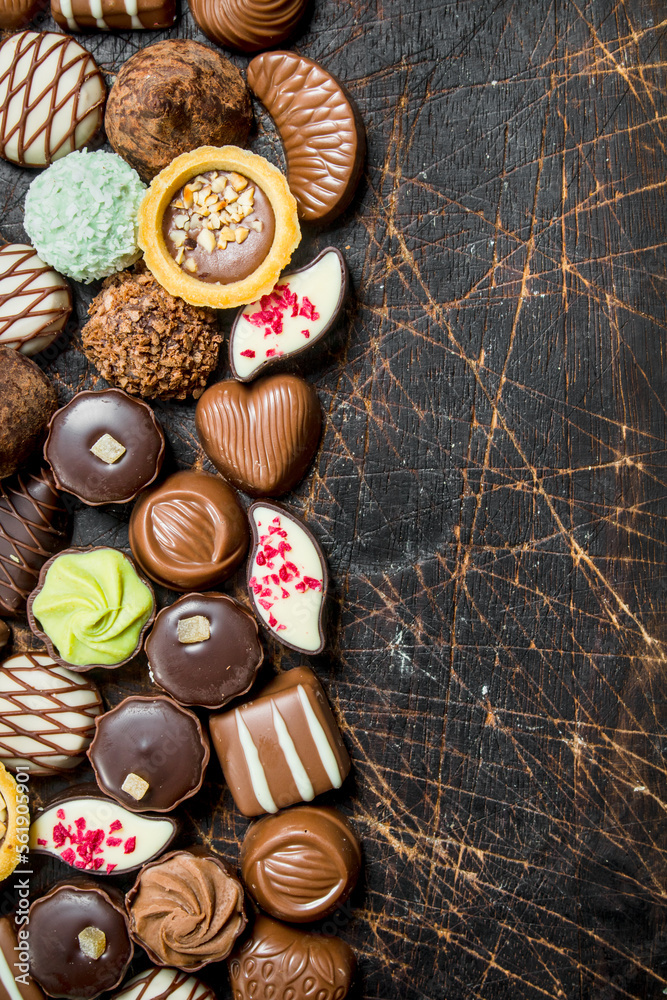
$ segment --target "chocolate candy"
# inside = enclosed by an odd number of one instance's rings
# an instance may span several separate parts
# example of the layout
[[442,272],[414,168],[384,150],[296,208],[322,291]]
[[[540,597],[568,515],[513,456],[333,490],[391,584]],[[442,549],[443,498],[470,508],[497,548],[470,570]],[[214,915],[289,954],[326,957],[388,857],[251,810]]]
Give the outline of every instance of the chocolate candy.
[[321,432],[322,412],[315,389],[305,381],[293,375],[274,375],[263,378],[249,387],[231,379],[219,382],[207,389],[196,406],[196,428],[204,450],[218,470],[239,488],[253,495],[275,496],[289,491],[303,478],[317,448]]
[[195,794],[201,787],[210,754],[208,740],[197,717],[165,696],[146,697],[134,696],[124,699],[119,705],[96,720],[96,733],[88,752],[97,782],[102,791],[133,812],[148,811],[167,812]]
[[325,643],[323,624],[324,603],[328,587],[328,573],[323,554],[313,535],[296,517],[277,505],[261,501],[252,505],[248,512],[253,538],[248,565],[248,592],[255,612],[267,629],[283,644],[306,654],[321,653]]
[[176,14],[175,0],[96,0],[51,0],[51,13],[56,23],[63,29],[75,32],[85,29],[100,30],[156,29],[169,28],[174,22]]
[[330,247],[321,252],[310,264],[298,270],[282,276],[272,292],[259,301],[248,304],[237,315],[230,334],[229,345],[230,367],[235,378],[244,382],[251,381],[262,371],[279,361],[294,357],[320,341],[335,324],[342,310],[348,287],[348,272],[343,256],[337,249]]
[[44,454],[52,469],[57,486],[75,495],[85,503],[91,505],[129,502],[156,479],[162,465],[165,445],[164,434],[150,406],[118,389],[87,391],[76,394],[68,404],[57,411],[51,419]]
[[0,759],[9,770],[17,771],[27,766],[31,776],[66,773],[80,763],[94,733],[95,719],[103,710],[101,695],[93,682],[56,664],[51,657],[43,653],[24,652],[8,657],[0,667]]
[[106,87],[102,76],[91,54],[70,37],[52,32],[24,31],[6,38],[0,45],[0,157],[22,166],[42,167],[75,150],[83,148],[93,137],[102,124]]
[[348,994],[356,966],[355,956],[347,944],[337,937],[326,937],[305,932],[261,915],[255,920],[251,933],[234,952],[228,962],[234,1000],[257,1000],[271,996],[300,1000],[311,997],[326,1000],[342,1000]]
[[247,52],[254,52],[280,44],[294,32],[307,4],[307,0],[234,0],[188,0],[194,18],[202,30],[214,41],[223,46]]
[[38,366],[28,358],[9,347],[0,345],[0,479],[10,476],[26,462],[43,439],[48,421],[57,408],[57,395],[54,388]]
[[210,593],[187,595],[159,613],[146,643],[146,652],[153,680],[181,704],[218,708],[250,690],[264,657],[256,621],[240,604],[225,595]]
[[141,648],[143,637],[155,617],[155,601],[152,589],[138,573],[132,560],[118,550],[101,546],[88,549],[69,549],[51,558],[42,568],[37,586],[28,599],[27,614],[31,629],[45,644],[49,653],[59,664],[83,671],[98,667],[115,668],[129,661]]
[[37,14],[44,5],[44,0],[0,0],[0,27],[5,31],[14,31],[27,25]]
[[131,961],[134,949],[128,933],[128,922],[121,893],[111,888],[103,889],[87,877],[57,884],[49,893],[34,902],[30,908],[30,973],[48,995],[76,1000],[92,1000],[100,994],[119,985]]
[[289,922],[300,923],[321,919],[331,914],[346,901],[356,884],[361,868],[360,846],[352,827],[341,813],[331,807],[301,806],[259,820],[250,827],[243,842],[240,860],[243,879],[248,890],[259,905],[272,916]]
[[168,1000],[216,1000],[215,994],[205,983],[176,969],[164,968],[149,968],[127,982],[121,990],[113,996],[112,1000]]
[[256,56],[248,66],[248,84],[273,117],[284,146],[288,171],[288,181],[299,207],[299,218],[309,221],[329,222],[339,215],[349,204],[361,175],[365,153],[365,134],[351,99],[340,83],[320,65],[312,60],[292,52],[275,51]]
[[278,676],[259,692],[256,698],[238,707],[211,716],[209,721],[211,737],[228,785],[238,807],[244,815],[253,816],[266,812],[272,813],[303,800],[307,801],[324,792],[341,786],[350,769],[350,760],[323,690],[314,673],[308,667],[299,667]]
[[260,185],[233,171],[211,170],[190,178],[173,196],[163,215],[162,232],[166,246],[178,266],[203,281],[219,285],[241,281],[256,271],[271,249],[275,232],[275,218],[272,206]]
[[140,497],[132,513],[129,531],[130,545],[137,562],[153,580],[172,589],[186,591],[202,587],[212,587],[228,578],[237,569],[245,554],[248,543],[247,521],[233,489],[226,483],[211,475],[192,471],[175,473],[157,487]]
[[144,867],[125,900],[130,919],[130,931],[135,941],[141,944],[155,964],[172,966],[187,971],[197,971],[212,962],[220,961],[227,957],[246,925],[242,887],[219,856],[200,848],[176,851]]
[[18,350],[27,355],[33,355],[43,350],[53,342],[66,324],[72,309],[71,291],[65,278],[40,259],[33,247],[26,244],[11,243],[0,248],[0,343]]
[[20,940],[11,920],[7,917],[0,917],[0,1000],[44,1000],[44,995],[40,988],[29,976],[29,931],[24,927],[19,928]]
[[55,487],[52,475],[48,469],[43,468],[25,472],[0,482],[0,612],[14,617],[25,610],[27,598],[37,584],[41,568],[47,560],[65,544],[68,519],[62,499]]
[[91,784],[57,795],[35,817],[31,826],[29,846],[31,851],[50,855],[79,870],[93,872],[99,875],[118,874],[137,869],[163,852],[177,833],[177,823],[170,817],[154,817],[131,812],[100,793],[95,785]]
[[3,649],[9,642],[11,638],[11,632],[6,622],[0,620],[0,649]]

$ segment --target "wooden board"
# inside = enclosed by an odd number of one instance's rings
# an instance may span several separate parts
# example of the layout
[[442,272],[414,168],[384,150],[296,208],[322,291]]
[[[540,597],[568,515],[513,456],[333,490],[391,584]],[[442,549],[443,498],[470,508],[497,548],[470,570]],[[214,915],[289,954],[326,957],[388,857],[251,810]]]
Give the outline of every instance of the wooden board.
[[[437,4],[320,0],[294,45],[345,80],[368,127],[368,164],[359,195],[337,225],[307,233],[296,258],[301,264],[330,242],[344,250],[351,269],[355,297],[326,350],[304,369],[316,385],[327,417],[323,443],[312,473],[289,500],[324,542],[334,581],[334,614],[329,650],[313,661],[343,722],[355,772],[335,800],[350,810],[365,845],[365,878],[340,926],[361,959],[356,997],[389,1000],[609,1000],[658,997],[667,985],[665,723],[667,712],[665,517],[667,513],[665,241],[667,14],[660,0],[462,0]],[[202,796],[187,805],[185,843],[194,836],[234,859],[246,824],[235,811],[215,766]],[[170,467],[206,466],[195,435],[192,405],[157,405],[171,444]],[[126,545],[128,510],[76,509],[74,543]],[[104,385],[73,345],[46,366],[64,403],[76,390]],[[29,173],[3,165],[3,236],[18,239]],[[91,36],[86,42],[110,77],[128,55],[157,36],[136,33],[115,37]],[[103,678],[109,704],[148,683],[141,664]],[[282,150],[271,122],[259,107],[252,147],[280,164]],[[300,657],[268,644],[275,668],[294,666]],[[185,15],[174,33],[202,38]],[[92,290],[81,288],[76,300],[80,320]],[[211,971],[221,998],[229,995],[219,971]],[[40,878],[53,881],[57,868],[47,864]]]

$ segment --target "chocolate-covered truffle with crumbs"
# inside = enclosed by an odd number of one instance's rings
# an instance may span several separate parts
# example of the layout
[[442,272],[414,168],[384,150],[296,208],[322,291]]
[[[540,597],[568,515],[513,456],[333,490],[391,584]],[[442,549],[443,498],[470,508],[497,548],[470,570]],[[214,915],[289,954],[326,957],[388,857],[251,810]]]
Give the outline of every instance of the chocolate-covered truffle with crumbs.
[[11,475],[26,462],[44,438],[46,427],[58,404],[55,390],[47,378],[36,364],[12,348],[0,345],[0,480]]
[[159,612],[152,630],[146,642],[146,653],[152,677],[156,683],[180,703],[211,708],[220,708],[233,699],[246,693],[253,684],[263,659],[263,652],[255,619],[244,607],[226,595],[211,593],[187,595]]
[[196,715],[165,696],[132,696],[124,699],[119,705],[96,720],[96,734],[87,752],[100,789],[131,811],[167,812],[197,793],[201,787],[210,754],[208,739]]
[[78,392],[68,404],[57,411],[51,419],[44,454],[51,467],[58,487],[75,495],[86,504],[128,503],[156,479],[162,466],[165,444],[164,434],[150,406],[118,389]]
[[102,888],[90,878],[82,877],[59,883],[44,896],[33,902],[29,910],[30,926],[30,973],[49,996],[71,1000],[91,1000],[120,984],[131,961],[134,949],[128,933],[128,920],[124,909],[122,893],[112,888]]

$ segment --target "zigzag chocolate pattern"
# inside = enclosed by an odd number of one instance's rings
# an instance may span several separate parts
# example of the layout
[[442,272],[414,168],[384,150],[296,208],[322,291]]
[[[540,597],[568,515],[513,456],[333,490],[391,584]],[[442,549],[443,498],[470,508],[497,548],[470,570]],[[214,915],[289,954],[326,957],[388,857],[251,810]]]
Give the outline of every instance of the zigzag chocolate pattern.
[[[93,57],[71,37],[51,32],[43,33],[25,31],[5,39],[0,46],[0,156],[19,165],[36,167],[48,165],[54,160],[84,146],[101,126],[103,105],[106,97],[106,86]],[[55,126],[56,115],[64,111],[68,112],[69,122]]]
[[219,44],[246,52],[255,52],[281,43],[293,33],[304,11],[307,0],[188,0],[195,20],[206,34]]
[[28,762],[31,775],[42,775],[68,771],[80,762],[95,731],[95,718],[104,710],[100,694],[92,682],[56,664],[49,655],[24,652],[10,657],[0,666],[0,759],[9,770],[18,770]]
[[36,585],[41,567],[65,543],[67,518],[64,505],[49,470],[43,468],[34,473],[21,473],[0,482],[0,613],[13,616],[24,612],[27,598]]
[[299,216],[306,220],[329,221],[341,212],[349,203],[360,175],[365,147],[364,133],[357,123],[352,103],[340,84],[318,64],[307,58],[291,52],[277,51],[256,56],[248,66],[247,77],[249,86],[263,103],[273,118],[280,133],[286,154],[289,186],[298,203]]
[[321,411],[316,391],[299,377],[278,375],[261,379],[249,387],[233,380],[220,382],[209,388],[200,399],[196,413],[197,432],[208,456],[221,473],[239,488],[253,495],[274,496],[288,491],[301,480],[317,448],[321,427]]
[[168,968],[151,968],[135,977],[125,984],[122,990],[113,996],[112,1000],[179,1000],[216,1000],[214,992],[205,984],[196,978],[179,970]]
[[41,260],[32,245],[12,243],[0,248],[0,343],[19,350],[26,354],[34,354],[48,346],[63,328],[70,314],[72,306],[70,289],[67,281],[52,268]]

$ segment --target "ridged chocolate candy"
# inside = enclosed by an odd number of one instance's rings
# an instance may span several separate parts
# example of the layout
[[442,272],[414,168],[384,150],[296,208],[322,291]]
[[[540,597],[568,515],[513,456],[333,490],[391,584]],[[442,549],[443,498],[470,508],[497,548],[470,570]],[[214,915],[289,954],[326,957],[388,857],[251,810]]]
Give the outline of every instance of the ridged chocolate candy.
[[200,27],[211,39],[219,44],[249,53],[272,47],[286,40],[295,30],[307,4],[307,0],[188,0],[193,16]]

